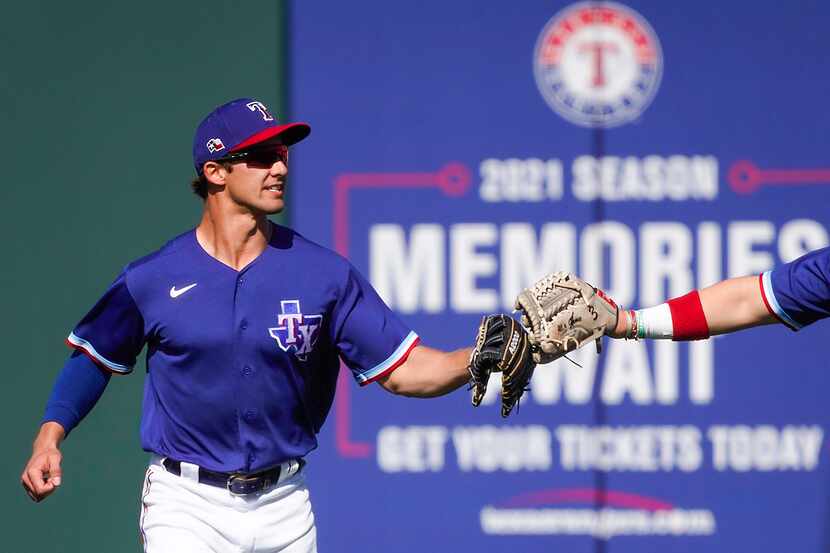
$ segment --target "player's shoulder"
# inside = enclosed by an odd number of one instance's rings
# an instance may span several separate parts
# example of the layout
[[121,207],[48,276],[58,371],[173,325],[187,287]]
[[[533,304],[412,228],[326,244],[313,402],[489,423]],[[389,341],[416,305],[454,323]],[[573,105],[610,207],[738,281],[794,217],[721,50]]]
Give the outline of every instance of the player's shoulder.
[[275,225],[275,232],[272,238],[272,246],[286,250],[284,255],[278,254],[272,258],[278,264],[279,270],[288,280],[301,281],[307,286],[317,289],[342,291],[349,287],[354,280],[365,280],[359,272],[348,259],[336,252],[306,237],[298,231],[279,225]]
[[158,249],[146,255],[132,261],[122,268],[120,272],[110,286],[110,290],[123,287],[124,291],[135,300],[139,296],[141,291],[149,288],[163,275],[170,272],[170,268],[176,265],[181,266],[187,266],[192,258],[181,253],[191,250],[196,243],[194,228],[171,239]]
[[351,265],[347,259],[338,253],[320,244],[309,239],[294,229],[273,223],[275,231],[272,240],[272,246],[288,250],[293,255],[313,264],[312,266],[321,266],[333,270],[348,271]]
[[163,262],[169,257],[183,252],[192,249],[195,240],[194,233],[194,228],[187,231],[171,239],[159,248],[152,252],[144,256],[133,261],[126,266],[125,272],[129,273],[143,270],[157,263]]

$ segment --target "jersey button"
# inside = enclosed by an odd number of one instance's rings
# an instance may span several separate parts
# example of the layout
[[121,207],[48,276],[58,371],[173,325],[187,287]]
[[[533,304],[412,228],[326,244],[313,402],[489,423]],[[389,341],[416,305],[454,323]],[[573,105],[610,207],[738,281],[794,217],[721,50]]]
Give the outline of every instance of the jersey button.
[[245,366],[242,371],[243,375],[245,376],[249,376],[251,375],[253,371],[251,367],[247,366]]
[[248,325],[247,321],[243,320],[240,325],[240,327],[242,330],[246,330],[248,326]]

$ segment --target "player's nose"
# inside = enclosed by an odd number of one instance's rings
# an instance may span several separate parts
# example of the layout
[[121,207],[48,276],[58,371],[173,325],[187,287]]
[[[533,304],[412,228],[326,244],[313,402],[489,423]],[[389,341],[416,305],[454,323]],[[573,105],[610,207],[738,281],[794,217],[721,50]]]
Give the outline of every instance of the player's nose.
[[278,160],[272,164],[270,168],[270,173],[275,176],[285,176],[288,170],[286,163],[282,160]]

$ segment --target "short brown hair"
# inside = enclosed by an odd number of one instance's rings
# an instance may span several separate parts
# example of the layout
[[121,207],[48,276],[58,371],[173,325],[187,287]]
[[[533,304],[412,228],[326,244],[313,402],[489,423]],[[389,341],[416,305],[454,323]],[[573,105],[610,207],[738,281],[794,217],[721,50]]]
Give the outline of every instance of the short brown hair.
[[[203,173],[191,180],[191,188],[193,192],[204,200],[206,200],[208,193],[208,188],[209,184]],[[227,172],[232,172],[232,163],[228,162],[220,162]]]

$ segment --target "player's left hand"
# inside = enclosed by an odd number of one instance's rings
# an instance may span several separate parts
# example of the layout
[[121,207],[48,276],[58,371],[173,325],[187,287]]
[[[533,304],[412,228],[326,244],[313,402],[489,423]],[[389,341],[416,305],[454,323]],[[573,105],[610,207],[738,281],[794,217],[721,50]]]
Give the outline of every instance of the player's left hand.
[[473,406],[479,406],[485,394],[491,372],[502,372],[502,417],[507,417],[526,389],[535,367],[531,354],[531,348],[527,331],[514,319],[506,314],[484,316],[478,330],[476,342],[470,357],[469,368],[471,379]]

